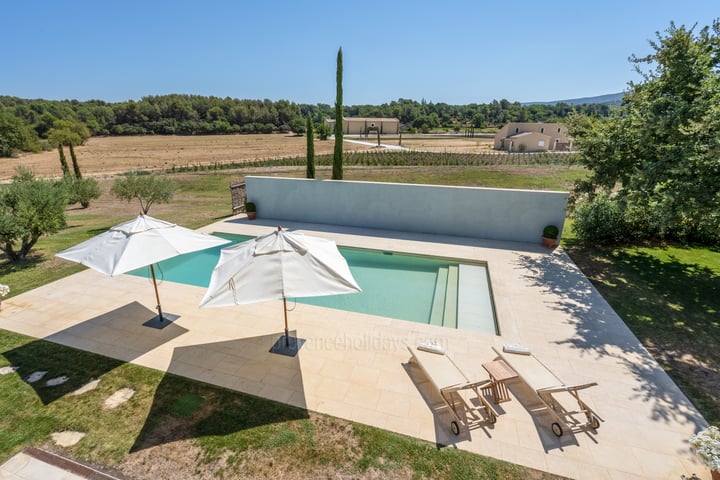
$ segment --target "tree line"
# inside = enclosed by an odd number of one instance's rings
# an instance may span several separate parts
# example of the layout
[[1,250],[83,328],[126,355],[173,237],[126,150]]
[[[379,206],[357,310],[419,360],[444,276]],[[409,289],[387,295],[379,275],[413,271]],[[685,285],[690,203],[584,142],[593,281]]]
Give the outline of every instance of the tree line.
[[[9,156],[17,152],[56,148],[58,143],[52,139],[53,130],[63,129],[81,132],[81,141],[96,135],[186,135],[292,132],[304,133],[308,115],[319,129],[315,131],[321,135],[324,119],[335,119],[335,107],[327,104],[299,104],[286,100],[255,100],[193,95],[170,94],[114,103],[97,100],[80,101],[72,100],[23,99],[9,96],[0,96],[0,156]],[[381,117],[398,118],[405,130],[425,132],[435,129],[498,128],[510,121],[549,122],[562,120],[573,112],[593,116],[607,116],[615,107],[605,104],[570,105],[562,102],[554,105],[524,105],[504,99],[485,104],[453,105],[404,99],[378,105],[357,105],[344,107],[345,117]]]

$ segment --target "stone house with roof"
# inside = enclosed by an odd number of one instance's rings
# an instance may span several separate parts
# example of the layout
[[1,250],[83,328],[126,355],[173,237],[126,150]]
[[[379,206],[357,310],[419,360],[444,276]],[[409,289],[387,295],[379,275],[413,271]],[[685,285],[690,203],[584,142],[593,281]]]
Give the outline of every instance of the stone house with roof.
[[504,150],[510,152],[532,152],[555,151],[568,151],[572,149],[572,140],[568,135],[568,131],[567,127],[558,123],[547,123],[511,122],[504,126],[496,133],[494,141],[494,148],[497,150]]
[[[400,121],[396,118],[375,118],[353,117],[349,118],[343,117],[343,133],[350,135],[359,135],[378,134],[398,134],[400,131]],[[325,121],[334,133],[335,119],[326,119]]]

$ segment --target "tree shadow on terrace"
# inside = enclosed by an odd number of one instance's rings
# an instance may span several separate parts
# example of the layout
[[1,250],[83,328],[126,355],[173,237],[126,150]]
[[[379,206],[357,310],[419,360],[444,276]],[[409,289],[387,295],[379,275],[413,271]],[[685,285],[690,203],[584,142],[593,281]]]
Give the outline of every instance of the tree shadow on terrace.
[[720,358],[716,353],[720,347],[720,321],[717,316],[720,306],[720,271],[698,263],[691,247],[674,247],[649,253],[641,249],[596,249],[573,252],[573,256],[581,268],[589,274],[602,294],[615,308],[617,312],[663,367],[682,387],[711,423],[720,421]]
[[[525,277],[532,285],[552,293],[555,299],[551,301],[551,308],[568,314],[575,333],[573,337],[555,340],[557,344],[568,344],[579,350],[581,355],[592,354],[597,358],[612,357],[640,382],[635,389],[635,398],[652,403],[652,419],[668,423],[672,421],[696,423],[697,429],[705,425],[703,419],[692,413],[693,406],[662,369],[619,316],[580,270],[564,252],[557,251],[552,254],[540,256],[521,256],[518,267],[527,271]],[[622,298],[627,301],[633,295],[640,295],[639,291],[628,289],[621,281]],[[697,280],[686,275],[674,280],[688,285]],[[656,264],[655,269],[660,270],[660,266]]]

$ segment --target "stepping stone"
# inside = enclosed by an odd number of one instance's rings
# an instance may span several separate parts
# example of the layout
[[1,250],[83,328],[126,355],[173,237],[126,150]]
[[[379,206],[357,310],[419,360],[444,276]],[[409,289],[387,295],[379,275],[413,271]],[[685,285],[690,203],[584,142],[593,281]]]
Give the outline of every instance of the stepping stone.
[[75,396],[83,394],[93,390],[99,385],[100,380],[98,379],[90,379],[92,380],[78,389],[70,393],[70,395]]
[[56,432],[51,434],[52,439],[56,445],[64,447],[69,447],[74,445],[78,443],[86,434],[81,432],[71,431],[66,431],[62,432]]
[[29,383],[34,383],[38,381],[43,378],[44,375],[47,374],[47,371],[36,371],[31,374],[25,378],[25,381]]
[[61,376],[49,380],[46,382],[46,386],[55,386],[60,385],[68,381],[69,377],[65,376]]
[[132,389],[128,388],[120,389],[104,401],[104,408],[109,409],[113,409],[128,401],[134,394],[136,392]]
[[6,366],[1,368],[0,369],[0,375],[6,375],[12,373],[13,373],[18,370],[19,367],[13,366]]

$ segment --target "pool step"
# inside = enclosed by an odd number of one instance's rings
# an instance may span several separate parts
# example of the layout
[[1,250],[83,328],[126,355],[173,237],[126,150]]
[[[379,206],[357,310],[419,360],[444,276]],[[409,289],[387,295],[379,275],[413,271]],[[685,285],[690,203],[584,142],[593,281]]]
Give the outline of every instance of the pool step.
[[459,273],[460,287],[458,294],[458,321],[457,328],[464,330],[473,331],[496,335],[495,317],[489,287],[487,267],[478,265],[460,265]]
[[443,319],[443,326],[450,328],[457,328],[458,298],[459,270],[457,265],[450,265],[448,269],[448,274]]
[[495,319],[492,301],[490,294],[487,267],[480,265],[470,265],[463,264],[446,267],[440,267],[438,271],[429,324],[496,335]]
[[451,265],[447,267],[439,267],[430,317],[430,324],[452,328],[457,328],[458,288],[459,269],[457,265]]
[[437,277],[429,323],[432,325],[442,326],[443,320],[447,283],[448,271],[448,267],[439,267]]

